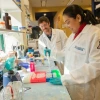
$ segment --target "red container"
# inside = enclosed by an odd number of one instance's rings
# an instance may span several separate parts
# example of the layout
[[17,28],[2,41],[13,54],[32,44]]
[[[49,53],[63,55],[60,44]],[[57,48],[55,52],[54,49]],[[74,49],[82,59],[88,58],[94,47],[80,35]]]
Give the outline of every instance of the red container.
[[38,72],[34,72],[34,74],[32,74],[30,81],[30,83],[39,83],[46,82],[46,72],[42,71]]
[[30,70],[31,72],[35,71],[35,63],[34,62],[30,62]]

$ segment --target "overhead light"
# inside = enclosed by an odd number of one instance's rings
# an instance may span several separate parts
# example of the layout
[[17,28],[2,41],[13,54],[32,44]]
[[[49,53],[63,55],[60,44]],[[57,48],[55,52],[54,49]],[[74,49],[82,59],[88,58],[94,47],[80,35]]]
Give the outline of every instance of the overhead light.
[[69,0],[69,3],[68,1],[67,5],[71,5],[74,1],[75,0]]
[[41,6],[43,7],[47,6],[46,5],[47,0],[41,0]]
[[42,15],[46,16],[46,13],[45,13]]
[[97,3],[95,10],[100,8],[100,2],[98,5]]

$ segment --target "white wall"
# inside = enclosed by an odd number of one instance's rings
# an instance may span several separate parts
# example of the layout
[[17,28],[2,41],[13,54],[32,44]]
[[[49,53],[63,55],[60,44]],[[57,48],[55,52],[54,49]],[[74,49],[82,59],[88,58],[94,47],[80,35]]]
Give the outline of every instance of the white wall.
[[16,26],[21,27],[22,25],[21,21],[22,23],[21,18],[21,12],[13,12],[11,13],[10,11],[9,15],[11,16],[11,22],[12,26]]

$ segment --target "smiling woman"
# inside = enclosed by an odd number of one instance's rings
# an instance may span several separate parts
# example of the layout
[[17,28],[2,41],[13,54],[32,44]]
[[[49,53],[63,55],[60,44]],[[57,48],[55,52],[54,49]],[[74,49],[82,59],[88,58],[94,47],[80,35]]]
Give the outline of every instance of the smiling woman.
[[82,9],[82,8],[76,5],[72,5],[74,6],[68,6],[67,9],[64,10],[63,14],[63,18],[65,23],[67,27],[71,29],[73,33],[77,33],[78,30],[81,24],[82,25],[83,23],[90,24],[94,24],[92,25],[98,24],[97,19],[96,21],[95,16],[90,12],[92,11]]
[[71,29],[72,33],[69,37],[66,43],[65,48],[63,54],[62,54],[61,50],[60,52],[53,51],[51,52],[52,56],[58,59],[58,57],[62,57],[62,55],[64,55],[65,59],[64,60],[64,75],[61,76],[61,80],[63,85],[66,86],[67,90],[68,90],[72,100],[99,100],[100,98],[100,94],[99,96],[100,90],[100,51],[99,47],[100,41],[100,29],[96,26],[94,25],[98,24],[98,23],[93,14],[89,10],[85,10],[83,9],[78,5],[69,5],[71,6],[67,6],[63,12],[63,17],[64,21],[70,29]]

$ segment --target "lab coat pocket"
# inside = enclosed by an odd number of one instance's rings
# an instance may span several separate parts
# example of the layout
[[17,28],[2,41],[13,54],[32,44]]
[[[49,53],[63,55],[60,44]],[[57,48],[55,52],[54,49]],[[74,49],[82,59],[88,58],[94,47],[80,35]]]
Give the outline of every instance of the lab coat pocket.
[[86,53],[85,48],[81,47],[75,46],[73,50],[77,53],[79,54],[83,54],[84,55]]

